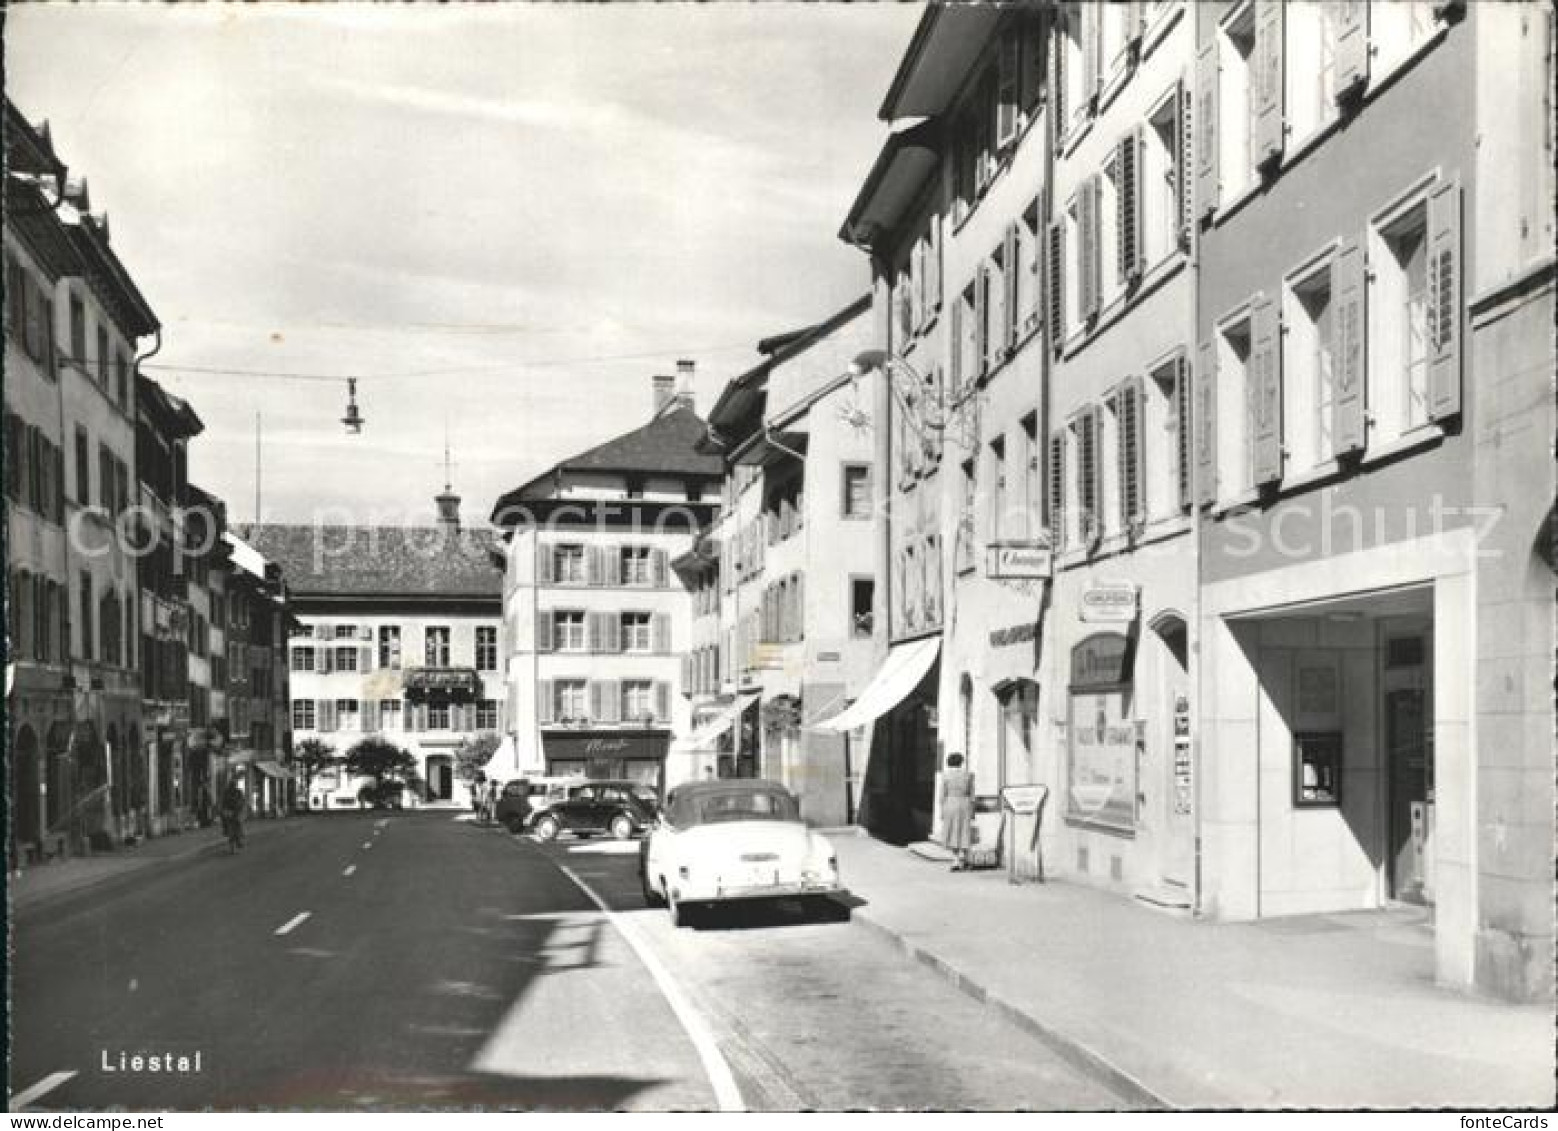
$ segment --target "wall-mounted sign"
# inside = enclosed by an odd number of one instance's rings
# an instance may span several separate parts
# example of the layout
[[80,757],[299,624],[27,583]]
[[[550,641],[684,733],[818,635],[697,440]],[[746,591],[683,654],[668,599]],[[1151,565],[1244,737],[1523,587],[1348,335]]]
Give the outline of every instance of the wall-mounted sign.
[[456,699],[474,699],[479,697],[482,687],[480,675],[473,669],[458,668],[423,667],[409,670],[405,676],[404,685],[407,698],[413,701],[447,698]]
[[1190,730],[1189,703],[1187,697],[1180,695],[1175,698],[1173,722],[1174,730],[1174,813],[1187,816],[1192,811],[1193,799],[1192,756]]
[[1086,623],[1129,623],[1136,618],[1139,606],[1139,586],[1130,582],[1100,582],[1083,591],[1080,606],[1080,619]]
[[995,630],[989,634],[989,642],[992,647],[999,647],[1022,643],[1030,643],[1037,638],[1037,625],[1033,623],[1026,623]]
[[1129,640],[1121,633],[1101,632],[1088,637],[1073,647],[1071,655],[1071,690],[1078,691],[1099,688],[1110,688],[1131,682],[1128,662]]
[[1043,580],[1052,577],[1052,549],[1050,540],[1046,535],[1031,540],[995,542],[987,545],[986,574],[990,579],[1017,580]]

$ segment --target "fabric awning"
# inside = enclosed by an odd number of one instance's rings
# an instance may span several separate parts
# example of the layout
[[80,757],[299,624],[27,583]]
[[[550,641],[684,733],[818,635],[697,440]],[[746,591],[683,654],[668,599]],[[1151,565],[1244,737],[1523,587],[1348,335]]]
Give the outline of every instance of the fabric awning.
[[280,780],[286,780],[290,775],[281,765],[274,761],[268,760],[259,760],[252,764],[263,773],[273,778]]
[[935,661],[939,652],[940,638],[935,636],[893,646],[882,666],[854,703],[832,718],[813,724],[813,729],[842,733],[870,723],[896,706],[918,686]]
[[504,735],[499,744],[480,771],[488,780],[497,779],[504,775],[518,774],[518,751],[512,735]]
[[742,713],[760,698],[760,693],[748,693],[738,697],[714,718],[695,730],[692,734],[677,740],[676,745],[679,750],[703,750],[712,749],[723,734],[730,730]]

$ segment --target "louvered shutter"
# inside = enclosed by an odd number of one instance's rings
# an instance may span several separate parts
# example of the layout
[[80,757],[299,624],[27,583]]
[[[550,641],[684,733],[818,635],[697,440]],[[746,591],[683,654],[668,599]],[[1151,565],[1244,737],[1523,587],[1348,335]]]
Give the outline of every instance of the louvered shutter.
[[622,623],[621,616],[616,613],[603,613],[601,624],[601,641],[603,651],[610,654],[620,653],[622,649]]
[[1190,387],[1188,362],[1184,355],[1175,358],[1173,392],[1175,408],[1175,457],[1178,504],[1181,510],[1188,510],[1192,503],[1191,490],[1191,407],[1192,391]]
[[377,700],[369,699],[362,702],[362,723],[364,732],[372,734],[381,730],[379,704]]
[[537,680],[536,685],[536,707],[537,723],[542,724],[550,724],[554,718],[555,704],[553,696],[553,686],[550,680]]
[[553,550],[551,546],[537,541],[536,546],[538,583],[545,585],[553,584],[554,579],[554,569]]
[[369,673],[373,671],[374,657],[372,648],[367,646],[360,646],[358,650],[358,670],[362,673]]
[[1141,157],[1143,150],[1142,130],[1139,126],[1127,133],[1118,145],[1117,156],[1119,181],[1117,188],[1117,242],[1119,278],[1129,286],[1139,279],[1143,269],[1142,226],[1143,196],[1140,183]]
[[804,595],[804,574],[797,573],[794,577],[794,590],[795,618],[794,625],[795,639],[799,641],[804,639],[804,614],[805,610]]
[[1018,340],[1020,316],[1020,282],[1022,270],[1019,260],[1018,221],[1011,224],[1007,229],[1003,254],[1003,322],[1001,333],[1003,354],[1011,352]]
[[1045,47],[1045,22],[1032,13],[1026,15],[1017,28],[1021,43],[1020,56],[1020,105],[1024,112],[1031,113],[1038,103],[1043,89],[1043,55]]
[[1048,441],[1048,475],[1045,519],[1050,529],[1053,546],[1057,549],[1064,545],[1066,538],[1065,505],[1065,429],[1058,429],[1050,434]]
[[[963,301],[955,300],[951,307],[950,332],[950,349],[951,381],[953,389],[960,389],[962,385],[964,360],[963,353]],[[891,407],[893,398],[889,395],[889,403]]]
[[1365,264],[1361,245],[1356,241],[1349,241],[1341,247],[1332,263],[1333,329],[1335,345],[1333,352],[1334,391],[1332,428],[1334,454],[1343,455],[1362,450],[1366,443],[1367,341]]
[[1142,515],[1141,493],[1144,473],[1142,435],[1143,386],[1140,377],[1133,377],[1123,384],[1118,394],[1117,407],[1118,441],[1117,445],[1119,510],[1123,527],[1130,528]]
[[1279,310],[1276,303],[1264,294],[1258,294],[1252,303],[1251,314],[1252,341],[1249,372],[1252,414],[1254,479],[1258,486],[1280,481],[1282,474],[1281,382],[1281,354]]
[[318,650],[319,670],[324,673],[330,673],[335,671],[335,655],[333,647],[323,647]]
[[586,546],[585,551],[586,583],[591,586],[600,586],[604,584],[604,568],[600,546]]
[[1335,99],[1340,102],[1361,91],[1367,82],[1369,74],[1368,14],[1370,5],[1366,0],[1334,0],[1331,4],[1331,23],[1335,31]]
[[601,681],[590,680],[587,684],[587,699],[590,722],[606,722],[605,715],[604,699],[605,684]]
[[1196,100],[1193,127],[1199,138],[1195,169],[1195,215],[1205,217],[1218,207],[1220,194],[1219,139],[1219,66],[1216,36],[1198,50],[1195,76]]
[[1087,4],[1080,9],[1082,38],[1082,60],[1083,66],[1081,91],[1084,104],[1090,103],[1098,94],[1101,89],[1103,76],[1101,12],[1099,5]]
[[1056,33],[1051,39],[1050,60],[1049,106],[1051,145],[1052,151],[1058,156],[1063,150],[1063,143],[1067,133],[1069,108],[1066,101],[1065,68],[1067,34],[1065,24],[1067,20],[1076,18],[1074,13],[1059,11],[1056,16]]
[[1126,0],[1125,7],[1125,36],[1127,43],[1130,47],[1138,47],[1145,31],[1145,10],[1146,6],[1143,0]]
[[981,262],[976,272],[974,282],[975,309],[974,314],[974,351],[975,359],[974,378],[981,378],[988,372],[990,340],[989,335],[989,268],[987,263]]
[[1460,186],[1457,178],[1451,177],[1431,191],[1428,202],[1427,269],[1428,381],[1430,418],[1437,421],[1456,415],[1461,411],[1461,282],[1460,251],[1461,239]]
[[1216,421],[1217,401],[1217,358],[1215,341],[1208,341],[1201,344],[1194,374],[1194,384],[1196,395],[1194,408],[1196,480],[1196,501],[1203,505],[1215,502],[1218,488],[1217,479]]
[[600,711],[595,717],[597,722],[614,723],[627,721],[623,706],[623,691],[619,681],[612,679],[600,681],[599,686],[601,690]]
[[671,717],[670,698],[670,685],[664,681],[655,681],[654,686],[654,713],[656,722],[662,726],[668,725]]
[[322,699],[317,702],[317,713],[321,731],[337,731],[338,724],[335,700],[331,699]]
[[550,610],[539,610],[536,615],[536,652],[551,652],[554,648],[554,613]]
[[1101,175],[1094,174],[1082,184],[1080,218],[1082,260],[1081,271],[1083,290],[1080,316],[1085,323],[1097,318],[1101,305],[1101,279],[1102,273],[1101,250]]
[[601,621],[603,614],[592,611],[586,614],[586,650],[593,654],[602,652],[604,643],[602,638],[603,632]]
[[1003,149],[1015,140],[1017,130],[1019,87],[1019,42],[1017,28],[1011,28],[1006,34],[999,49],[998,66],[996,145]]
[[1104,492],[1105,480],[1104,453],[1104,415],[1102,409],[1096,406],[1090,411],[1088,423],[1091,431],[1092,447],[1092,530],[1095,541],[1102,533],[1105,509]]
[[1174,126],[1178,149],[1174,166],[1176,211],[1176,242],[1181,249],[1188,251],[1194,227],[1193,179],[1192,174],[1195,159],[1193,122],[1192,91],[1182,78],[1177,85]]
[[939,310],[942,304],[942,265],[941,220],[940,215],[933,215],[929,220],[928,235],[929,242],[926,260],[927,279],[926,286],[928,308],[933,312]]
[[658,588],[665,588],[668,583],[668,565],[666,551],[657,548],[651,551],[651,575],[654,586]]
[[623,584],[622,557],[622,547],[617,545],[610,545],[602,548],[602,567],[603,583],[609,587],[617,587]]
[[658,654],[664,654],[670,651],[670,626],[669,615],[662,613],[654,613],[651,619],[651,649]]
[[1255,165],[1263,167],[1280,158],[1284,147],[1284,0],[1256,0],[1253,62],[1255,67],[1255,120],[1254,127]]

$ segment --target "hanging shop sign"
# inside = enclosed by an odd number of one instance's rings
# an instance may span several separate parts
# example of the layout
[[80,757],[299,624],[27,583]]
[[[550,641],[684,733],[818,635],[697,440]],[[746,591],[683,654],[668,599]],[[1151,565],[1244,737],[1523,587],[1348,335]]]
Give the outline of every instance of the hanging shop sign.
[[1130,582],[1100,582],[1083,591],[1080,606],[1080,618],[1085,623],[1128,623],[1135,620],[1139,607],[1139,586]]
[[1053,557],[1051,543],[1046,535],[1031,540],[994,542],[987,545],[986,572],[989,579],[1006,580],[1045,580],[1052,576]]

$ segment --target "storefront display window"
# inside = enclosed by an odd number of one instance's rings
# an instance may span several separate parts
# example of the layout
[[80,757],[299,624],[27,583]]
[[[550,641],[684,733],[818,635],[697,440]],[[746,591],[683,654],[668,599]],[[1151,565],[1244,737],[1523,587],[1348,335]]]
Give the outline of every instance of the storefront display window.
[[1318,732],[1298,732],[1294,734],[1294,769],[1293,802],[1297,808],[1337,807],[1341,804],[1342,734],[1339,730]]
[[1066,816],[1072,822],[1129,834],[1135,831],[1138,788],[1137,775],[1140,729],[1131,714],[1134,704],[1128,637],[1115,633],[1099,633],[1084,640],[1073,649],[1069,708]]

